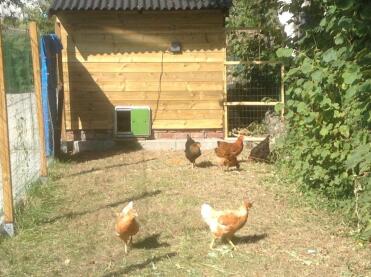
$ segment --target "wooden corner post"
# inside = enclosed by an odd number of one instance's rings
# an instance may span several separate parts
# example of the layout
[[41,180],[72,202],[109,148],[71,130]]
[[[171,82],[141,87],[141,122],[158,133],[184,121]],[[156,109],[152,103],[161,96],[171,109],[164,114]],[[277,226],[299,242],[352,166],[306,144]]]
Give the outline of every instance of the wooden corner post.
[[10,236],[14,236],[14,209],[13,205],[12,184],[10,157],[9,133],[8,126],[7,103],[6,97],[5,84],[4,73],[3,54],[2,33],[1,24],[0,27],[0,163],[2,171],[3,198],[3,202],[5,230]]
[[[57,81],[58,85],[57,86],[58,91],[57,94],[58,103],[57,112],[57,125],[55,137],[55,147],[54,151],[55,151],[57,157],[59,157],[61,152],[61,140],[65,141],[66,139],[65,117],[64,106],[64,86],[63,69],[62,56],[62,52],[59,52],[56,57]],[[62,42],[61,22],[57,16],[55,23],[55,33]]]
[[[280,72],[281,77],[281,81],[280,94],[281,102],[284,106],[285,100],[285,93],[284,84],[285,72],[284,63],[283,65],[282,63]],[[282,120],[284,116],[284,108],[282,108],[281,115]]]
[[223,120],[224,134],[224,138],[225,140],[228,136],[228,106],[224,105],[227,101],[227,94],[228,68],[226,64],[227,60],[227,51],[228,39],[226,31],[225,33],[225,42],[224,55],[223,74],[223,81],[224,85],[223,90],[223,107],[224,111]]
[[39,132],[40,154],[40,177],[47,177],[47,163],[45,145],[45,137],[43,116],[42,105],[41,82],[40,58],[39,51],[39,40],[38,35],[37,26],[35,22],[29,22],[29,31],[31,47],[33,68],[34,80],[34,84],[36,100],[37,114],[37,119]]

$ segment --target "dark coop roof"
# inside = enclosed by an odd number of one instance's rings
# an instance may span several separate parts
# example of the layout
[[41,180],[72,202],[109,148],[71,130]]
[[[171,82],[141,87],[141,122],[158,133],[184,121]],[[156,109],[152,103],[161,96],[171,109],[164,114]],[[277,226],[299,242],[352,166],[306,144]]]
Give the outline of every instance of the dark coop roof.
[[160,11],[183,10],[191,10],[214,9],[228,9],[232,4],[232,0],[54,0],[49,10],[49,14],[52,15],[60,11],[132,11],[158,10]]

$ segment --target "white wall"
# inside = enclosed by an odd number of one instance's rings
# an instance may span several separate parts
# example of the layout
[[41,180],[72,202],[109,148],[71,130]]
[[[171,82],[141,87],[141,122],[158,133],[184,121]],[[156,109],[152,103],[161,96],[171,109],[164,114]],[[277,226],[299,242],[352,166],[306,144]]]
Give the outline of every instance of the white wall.
[[[12,179],[13,187],[13,195],[16,202],[21,196],[23,196],[29,184],[38,179],[40,160],[37,123],[36,118],[36,108],[35,95],[32,93],[23,93],[21,94],[7,94],[9,128],[9,134],[11,158]],[[3,202],[2,180],[0,177],[0,218],[2,214]]]

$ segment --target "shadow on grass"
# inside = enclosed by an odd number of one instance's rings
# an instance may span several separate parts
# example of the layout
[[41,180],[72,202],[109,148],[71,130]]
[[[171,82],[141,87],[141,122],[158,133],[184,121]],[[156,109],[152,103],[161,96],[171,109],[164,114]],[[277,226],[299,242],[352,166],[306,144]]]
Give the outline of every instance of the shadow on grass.
[[0,246],[4,240],[5,242],[5,239],[9,237],[5,230],[4,230],[2,225],[0,223]]
[[268,237],[268,234],[264,233],[263,234],[259,234],[244,236],[238,237],[236,236],[233,240],[234,243],[237,244],[242,244],[255,243]]
[[152,235],[147,237],[139,241],[132,244],[133,249],[134,248],[141,249],[154,249],[164,247],[168,247],[171,245],[165,242],[160,243],[159,240],[160,234],[154,234]]
[[222,168],[223,172],[228,173],[239,173],[245,171],[245,170],[241,168],[232,167],[228,168],[224,167]]
[[44,220],[43,219],[40,223],[44,224],[48,224],[53,223],[61,219],[71,219],[88,214],[96,212],[103,209],[116,207],[122,204],[127,203],[130,201],[134,201],[149,197],[151,197],[157,195],[161,193],[161,190],[157,190],[149,192],[145,192],[136,196],[131,197],[118,201],[104,205],[98,206],[97,208],[88,210],[78,211],[74,211],[59,215],[50,219]]
[[216,166],[211,162],[209,161],[203,161],[201,162],[197,164],[196,163],[196,167],[203,168],[207,168]]
[[122,141],[116,141],[114,146],[110,148],[106,149],[102,149],[93,151],[87,151],[75,154],[61,154],[59,158],[61,162],[75,162],[80,163],[93,160],[106,159],[104,158],[112,157],[117,155],[126,154],[131,152],[135,152],[143,149],[140,143],[135,139],[129,139]]
[[168,253],[160,256],[156,256],[148,259],[140,263],[134,264],[127,267],[123,269],[110,272],[106,274],[102,275],[102,277],[107,277],[122,276],[123,274],[127,274],[133,271],[134,271],[145,268],[147,266],[153,263],[155,263],[165,259],[169,259],[177,255],[178,254],[174,252],[170,252]]
[[64,176],[59,176],[54,179],[54,180],[58,180],[64,178],[74,177],[79,176],[86,174],[104,170],[109,169],[121,167],[126,166],[135,165],[147,162],[158,159],[156,158],[150,158],[152,159],[148,159],[135,162],[131,163],[124,163],[107,166],[104,167],[94,168],[76,173],[70,175]]

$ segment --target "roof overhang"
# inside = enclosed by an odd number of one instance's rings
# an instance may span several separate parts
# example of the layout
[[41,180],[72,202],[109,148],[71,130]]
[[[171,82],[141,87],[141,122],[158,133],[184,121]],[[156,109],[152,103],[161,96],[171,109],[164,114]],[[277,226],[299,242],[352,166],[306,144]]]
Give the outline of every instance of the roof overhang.
[[232,6],[232,0],[54,0],[49,10],[49,16],[55,15],[61,12],[99,11],[152,11],[183,11],[190,10],[190,11],[218,9],[227,11]]

